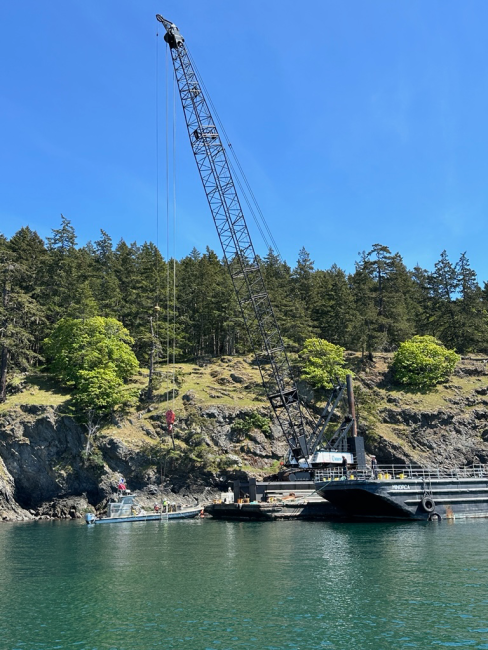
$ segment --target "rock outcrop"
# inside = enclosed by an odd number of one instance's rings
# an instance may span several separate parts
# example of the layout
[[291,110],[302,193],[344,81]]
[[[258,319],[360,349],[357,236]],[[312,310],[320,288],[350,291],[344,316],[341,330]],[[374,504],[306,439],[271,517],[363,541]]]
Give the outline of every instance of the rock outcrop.
[[[95,445],[88,455],[84,454],[87,442],[86,428],[54,406],[24,405],[0,412],[0,520],[29,520],[37,518],[81,518],[87,510],[102,509],[116,488],[120,476],[124,475],[129,485],[148,506],[164,498],[177,503],[203,503],[227,485],[234,478],[266,475],[288,449],[278,425],[274,424],[261,430],[252,426],[254,413],[266,421],[271,415],[266,406],[249,407],[235,406],[201,402],[201,394],[189,389],[183,396],[184,416],[180,412],[175,425],[175,445],[170,454],[161,454],[162,449],[170,449],[171,438],[167,428],[164,406],[150,405],[147,409],[123,418],[119,416],[96,436]],[[388,363],[380,361],[368,372],[357,378],[358,394],[359,432],[365,437],[367,453],[375,453],[380,464],[410,462],[426,465],[456,466],[477,463],[488,464],[488,369],[486,363],[475,361],[463,362],[449,383],[426,395],[418,395],[393,389],[386,381]],[[229,381],[240,387],[250,380],[244,365]],[[310,401],[314,398],[313,391],[301,385]],[[227,378],[219,366],[216,379]]]
[[[155,490],[155,497],[190,503],[203,502],[206,490],[221,487],[245,464],[250,467],[264,468],[283,456],[287,447],[277,426],[272,426],[268,437],[255,429],[245,436],[233,430],[233,424],[255,410],[224,406],[198,407],[189,405],[187,417],[179,419],[177,435],[182,438],[200,435],[206,447],[220,457],[224,456],[233,469],[219,474],[196,469],[185,475],[181,470],[162,480],[160,467],[152,455],[163,431],[164,413],[158,412],[150,415],[148,420],[140,421],[136,418],[117,420],[115,428],[100,434],[96,442],[96,452],[85,458],[84,451],[87,441],[85,427],[50,406],[25,406],[4,414],[0,419],[0,518],[4,520],[27,520],[35,518],[79,518],[89,509],[102,508],[116,488],[120,475],[124,476],[132,489],[139,490],[143,496],[149,487]],[[122,436],[125,428],[135,426],[139,434],[134,442]],[[147,439],[141,445],[141,437]]]

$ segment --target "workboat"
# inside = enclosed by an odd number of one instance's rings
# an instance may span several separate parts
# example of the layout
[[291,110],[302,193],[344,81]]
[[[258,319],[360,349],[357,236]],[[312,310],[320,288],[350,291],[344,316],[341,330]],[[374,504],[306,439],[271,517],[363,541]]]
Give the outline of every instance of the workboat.
[[361,468],[340,475],[340,471],[335,470],[316,472],[317,492],[320,496],[342,510],[345,516],[357,519],[372,520],[399,519],[430,520],[453,519],[460,517],[488,517],[488,466],[479,465],[455,469],[439,468],[424,468],[412,465],[391,465],[389,466],[375,466],[374,470]]
[[90,525],[94,524],[151,521],[166,521],[170,520],[194,518],[203,515],[203,510],[201,506],[193,507],[177,506],[166,504],[156,507],[154,512],[147,512],[136,502],[135,495],[131,494],[129,490],[126,490],[117,494],[115,498],[109,502],[106,516],[98,517],[91,513],[85,515],[86,523]]

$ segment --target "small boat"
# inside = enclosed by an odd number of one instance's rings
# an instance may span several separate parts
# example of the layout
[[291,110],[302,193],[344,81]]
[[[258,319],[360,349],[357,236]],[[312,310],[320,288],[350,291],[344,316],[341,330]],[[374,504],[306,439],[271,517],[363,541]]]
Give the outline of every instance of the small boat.
[[373,471],[365,468],[349,471],[346,476],[340,476],[337,471],[316,473],[316,481],[320,483],[317,490],[319,495],[343,511],[346,517],[365,520],[380,520],[397,519],[430,520],[453,519],[460,517],[488,517],[488,467],[480,465],[455,469],[439,468],[424,468],[412,465],[398,466],[377,466]]
[[192,507],[163,505],[153,512],[147,512],[136,502],[135,495],[131,494],[129,490],[124,490],[116,495],[115,499],[109,502],[106,516],[98,517],[91,513],[85,514],[85,520],[88,525],[107,523],[140,522],[145,521],[166,521],[176,519],[182,519],[195,518],[203,515],[203,510],[201,506]]

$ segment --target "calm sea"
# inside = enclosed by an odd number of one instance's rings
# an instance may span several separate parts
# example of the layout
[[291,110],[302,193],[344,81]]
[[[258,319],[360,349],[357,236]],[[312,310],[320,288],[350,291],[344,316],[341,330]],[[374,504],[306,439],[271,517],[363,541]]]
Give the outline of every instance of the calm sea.
[[0,525],[0,650],[148,650],[153,648],[196,650],[245,650],[388,649],[462,647],[488,649],[488,522],[356,524],[285,522],[242,523],[199,520],[192,521],[128,524],[89,527],[76,522],[48,522]]

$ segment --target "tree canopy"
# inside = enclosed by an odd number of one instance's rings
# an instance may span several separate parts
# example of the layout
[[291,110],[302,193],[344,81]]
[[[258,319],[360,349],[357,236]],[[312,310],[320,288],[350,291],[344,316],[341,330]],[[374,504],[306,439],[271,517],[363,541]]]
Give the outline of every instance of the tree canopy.
[[345,382],[347,374],[353,374],[344,367],[345,363],[344,355],[345,349],[339,346],[319,338],[313,338],[305,341],[301,356],[305,361],[302,372],[302,378],[310,382],[314,387],[327,389],[331,388],[339,382]]
[[51,335],[45,342],[45,352],[50,363],[50,370],[64,384],[74,388],[77,401],[82,408],[94,408],[101,411],[106,411],[124,402],[129,396],[124,389],[124,383],[138,371],[139,363],[131,348],[134,341],[127,330],[120,322],[113,318],[94,317],[85,320],[69,318],[61,319],[55,327]]
[[[120,241],[114,245],[109,234],[103,230],[90,242],[80,246],[73,225],[62,215],[60,225],[46,241],[26,226],[9,238],[0,236],[0,402],[5,399],[9,375],[14,372],[25,372],[31,364],[39,363],[43,354],[42,341],[50,337],[60,320],[71,319],[86,322],[96,317],[117,319],[134,339],[130,345],[139,362],[147,366],[175,357],[177,361],[192,360],[208,356],[246,354],[251,351],[246,330],[225,262],[210,248],[203,253],[195,249],[180,260],[164,259],[155,244]],[[488,283],[480,285],[465,252],[455,261],[443,250],[433,270],[406,267],[400,254],[377,242],[360,254],[353,272],[348,273],[333,264],[329,269],[317,269],[306,249],[300,248],[295,265],[288,265],[271,250],[260,260],[266,288],[287,349],[293,352],[302,350],[305,340],[318,337],[338,346],[370,356],[381,351],[395,351],[401,343],[416,335],[434,337],[459,353],[488,353]]]

